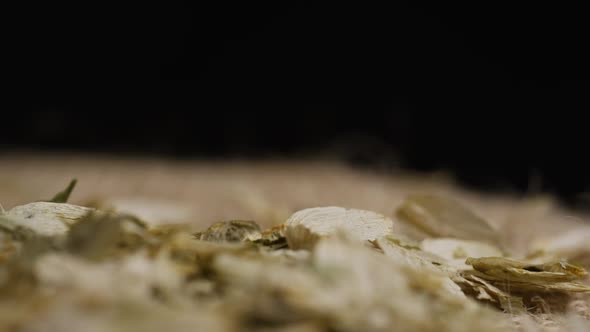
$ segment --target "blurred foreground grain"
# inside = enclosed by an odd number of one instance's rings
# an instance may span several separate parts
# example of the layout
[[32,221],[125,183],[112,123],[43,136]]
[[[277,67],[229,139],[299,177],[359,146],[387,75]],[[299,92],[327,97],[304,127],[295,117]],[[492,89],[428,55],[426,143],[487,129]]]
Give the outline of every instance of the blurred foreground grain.
[[[527,264],[506,259],[474,260],[473,269],[463,263],[465,258],[482,252],[503,254],[498,250],[469,242],[433,238],[424,240],[420,246],[405,238],[368,237],[374,248],[389,257],[442,264],[425,251],[441,255],[460,279],[452,278],[456,285],[445,278],[412,286],[416,271],[403,266],[384,268],[382,258],[373,259],[370,251],[347,244],[347,239],[320,240],[327,234],[321,220],[323,213],[349,213],[344,210],[319,210],[319,217],[311,221],[297,220],[296,233],[287,234],[287,241],[301,243],[301,248],[312,248],[313,260],[299,257],[296,251],[282,252],[282,259],[295,259],[300,266],[292,271],[274,261],[265,263],[253,258],[247,249],[201,247],[204,239],[223,239],[216,232],[227,225],[220,224],[198,236],[199,248],[185,239],[174,239],[172,247],[209,256],[211,252],[240,252],[239,256],[223,255],[215,258],[212,267],[224,285],[235,277],[242,281],[226,291],[259,291],[257,281],[248,281],[250,271],[260,270],[300,279],[303,289],[317,287],[322,281],[309,273],[310,263],[317,272],[329,264],[346,264],[345,260],[334,256],[334,250],[349,253],[352,265],[354,257],[364,262],[362,267],[384,275],[365,279],[352,267],[349,283],[362,288],[363,282],[376,283],[393,288],[384,291],[391,296],[416,296],[414,288],[437,298],[436,305],[447,309],[433,308],[417,299],[412,314],[420,318],[420,310],[472,319],[481,318],[481,322],[440,322],[441,330],[470,330],[495,321],[494,314],[457,298],[452,294],[473,291],[477,299],[494,303],[513,317],[511,329],[527,331],[542,329],[549,331],[584,330],[590,317],[590,298],[586,294],[576,295],[566,300],[561,296],[548,296],[546,292],[585,291],[586,274],[578,271],[575,265],[530,264],[534,259],[570,257],[589,268],[590,217],[564,209],[548,196],[523,197],[507,194],[485,194],[462,189],[442,174],[428,176],[398,172],[377,174],[326,161],[180,161],[67,155],[41,156],[15,154],[0,156],[0,203],[6,211],[13,207],[53,196],[73,178],[79,179],[69,203],[134,215],[151,225],[186,224],[192,229],[202,231],[213,223],[226,220],[253,220],[264,228],[282,224],[301,217],[294,212],[313,207],[334,206],[375,212],[347,214],[355,225],[352,232],[363,227],[364,214],[378,220],[380,215],[393,221],[393,232],[402,232],[403,218],[417,218],[412,209],[401,214],[395,211],[402,206],[408,207],[407,197],[451,197],[487,222],[495,233],[494,246],[510,249],[510,258],[528,259]],[[277,309],[272,303],[256,303],[256,313],[240,311],[235,317],[247,318],[252,330],[265,330],[321,331],[328,329],[354,330],[365,324],[375,331],[388,330],[388,317],[402,314],[404,301],[386,304],[388,314],[370,304],[375,317],[352,318],[341,326],[333,325],[334,313],[325,308],[341,308],[322,296],[332,297],[344,291],[333,284],[309,303],[291,293],[285,308],[300,309],[301,320]],[[104,271],[115,267],[102,268],[77,261],[44,262],[47,270],[63,264],[71,269]],[[231,330],[238,327],[223,324],[208,308],[202,310],[202,321],[211,325],[213,330]],[[368,288],[354,296],[356,305],[367,306],[377,298],[378,290]],[[523,295],[513,296],[505,280],[522,284]],[[436,330],[436,326],[407,321],[407,329]],[[286,283],[277,279],[264,280],[268,284],[290,292]],[[433,206],[432,200],[421,198],[424,207],[413,207],[418,213]],[[202,284],[190,284],[209,294],[211,285],[208,279]],[[449,292],[440,293],[432,288],[438,281],[449,287]],[[42,270],[39,275],[54,281],[56,272]],[[161,315],[182,320],[186,312],[176,312]],[[388,272],[406,276],[393,283],[387,277]],[[453,218],[472,218],[469,213],[460,211]],[[433,217],[434,223],[449,217],[444,213]],[[263,236],[249,239],[259,244],[265,241]],[[53,322],[59,326],[68,318],[56,320],[53,312]],[[0,300],[0,320],[6,303]],[[117,320],[109,314],[101,317],[110,321]],[[249,320],[262,318],[266,320],[260,324]],[[508,274],[499,270],[513,265]],[[559,283],[544,287],[546,280]],[[314,309],[318,316],[303,314]],[[283,237],[282,229],[271,237]],[[490,325],[488,331],[504,329]],[[247,223],[239,222],[230,226],[241,227]],[[66,317],[71,310],[68,306],[62,314]],[[274,314],[277,322],[266,322]],[[242,299],[235,294],[225,299]],[[301,215],[307,218],[316,214],[310,213]],[[452,230],[446,236],[460,234]],[[437,233],[436,225],[428,231]],[[313,307],[326,300],[323,307]],[[364,301],[356,296],[369,296]],[[195,272],[183,272],[188,277]],[[193,319],[186,318],[189,327]],[[71,324],[84,324],[77,320]]]

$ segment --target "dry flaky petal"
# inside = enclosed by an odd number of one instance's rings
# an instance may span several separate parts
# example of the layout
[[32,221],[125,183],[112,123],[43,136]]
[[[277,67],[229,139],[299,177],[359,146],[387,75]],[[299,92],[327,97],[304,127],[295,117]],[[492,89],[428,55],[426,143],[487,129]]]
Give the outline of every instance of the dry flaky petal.
[[484,257],[480,258],[468,258],[465,264],[472,265],[475,270],[480,272],[489,277],[501,280],[529,282],[544,282],[548,283],[557,282],[565,282],[582,279],[587,276],[587,272],[581,267],[563,261],[540,264],[532,264],[515,260],[499,257]]
[[45,202],[35,202],[24,205],[14,207],[6,213],[7,216],[12,217],[20,217],[24,219],[53,219],[61,221],[67,225],[71,225],[75,223],[85,216],[90,212],[94,211],[94,209],[76,205],[59,203]]
[[0,228],[7,232],[12,234],[21,232],[23,230],[31,231],[35,234],[42,236],[53,236],[64,235],[68,230],[68,226],[61,221],[56,219],[43,218],[29,219],[25,219],[18,217],[0,216]]
[[[466,264],[472,265],[474,270],[467,270],[461,271],[459,276],[453,278],[467,294],[473,295],[480,300],[487,300],[496,303],[506,312],[519,315],[534,314],[535,321],[543,324],[547,322],[555,323],[555,319],[545,317],[555,311],[563,312],[569,301],[569,293],[590,293],[590,287],[574,280],[586,277],[586,271],[580,267],[562,261],[542,264],[535,264],[498,257],[484,257],[482,258],[467,258]],[[540,312],[539,306],[544,306]]]
[[[509,289],[527,292],[550,292],[583,293],[590,293],[590,286],[582,283],[573,281],[567,282],[559,282],[551,283],[535,281],[531,282],[525,281],[515,281],[497,280],[493,280],[493,283],[499,287],[507,290]],[[484,275],[477,275],[483,278],[487,277]]]
[[497,305],[506,312],[513,314],[519,314],[526,313],[526,309],[522,297],[512,295],[502,290],[483,279],[476,276],[476,275],[466,272],[459,276],[453,278],[453,280],[459,284],[466,293],[470,294],[474,294],[477,299],[482,300],[489,301]]
[[23,227],[34,231],[37,235],[46,236],[53,236],[65,234],[70,226],[74,224],[83,218],[95,209],[75,205],[49,202],[36,202],[20,206],[16,206],[4,214],[0,215],[0,223],[4,228],[13,230],[18,227]]
[[318,207],[301,210],[293,214],[286,222],[286,237],[290,247],[294,249],[312,247],[314,242],[320,237],[332,235],[341,230],[345,232],[351,237],[363,241],[376,239],[391,233],[393,225],[392,220],[380,214],[370,211],[354,209],[348,209],[340,207]]
[[483,219],[456,201],[448,198],[431,195],[413,195],[408,197],[404,203],[397,210],[397,216],[402,220],[415,226],[424,232],[434,237],[450,237],[471,240],[481,240],[493,243],[497,242],[497,235],[494,229]]

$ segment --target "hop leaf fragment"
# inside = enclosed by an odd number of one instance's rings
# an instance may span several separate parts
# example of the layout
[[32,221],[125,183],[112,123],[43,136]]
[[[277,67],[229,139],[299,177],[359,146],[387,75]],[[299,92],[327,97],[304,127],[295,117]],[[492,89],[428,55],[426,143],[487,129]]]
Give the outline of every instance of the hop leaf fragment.
[[490,282],[503,289],[508,290],[526,292],[534,291],[555,292],[573,292],[590,293],[590,287],[577,281],[586,277],[587,273],[584,268],[562,261],[539,264],[532,264],[515,260],[497,257],[484,257],[480,258],[467,258],[466,264],[471,265],[475,271],[464,271],[463,276],[475,275]]
[[467,258],[466,264],[473,266],[474,269],[490,277],[513,281],[528,281],[551,282],[561,282],[581,279],[587,276],[587,271],[583,268],[563,261],[540,264],[530,264],[515,260],[497,257],[483,257],[481,258]]
[[205,230],[205,231],[194,234],[195,238],[199,240],[218,242],[240,242],[252,237],[259,238],[260,236],[260,226],[256,223],[252,221],[234,220],[229,221],[224,221],[215,223]]
[[57,193],[52,199],[48,200],[48,202],[59,203],[67,203],[68,200],[71,194],[77,183],[77,179],[73,178],[70,182],[68,186],[62,191]]
[[517,314],[525,313],[526,309],[522,297],[513,295],[500,289],[484,279],[472,274],[468,274],[466,275],[453,277],[453,281],[460,285],[462,289],[466,294],[473,295],[479,300],[489,301],[497,305],[503,310],[512,314],[519,313]]

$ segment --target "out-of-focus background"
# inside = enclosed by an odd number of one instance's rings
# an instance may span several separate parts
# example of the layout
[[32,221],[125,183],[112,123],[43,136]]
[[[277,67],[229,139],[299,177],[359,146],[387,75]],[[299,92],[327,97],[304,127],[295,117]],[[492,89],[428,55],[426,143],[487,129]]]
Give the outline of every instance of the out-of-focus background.
[[[1,203],[9,205],[25,199],[6,189],[15,177],[33,187],[42,183],[39,195],[54,191],[70,175],[93,171],[92,188],[116,180],[136,178],[134,187],[164,177],[178,192],[187,191],[187,197],[217,197],[183,190],[183,179],[192,179],[191,161],[212,165],[197,176],[244,181],[245,188],[257,183],[256,174],[262,174],[276,186],[300,183],[341,173],[325,170],[317,158],[342,167],[353,167],[372,176],[411,172],[428,180],[433,172],[444,172],[468,188],[520,196],[532,193],[549,193],[575,208],[587,207],[590,187],[589,163],[586,157],[587,123],[582,114],[589,109],[588,94],[590,67],[585,42],[588,23],[581,8],[495,2],[491,4],[417,4],[404,1],[386,4],[366,4],[292,1],[288,2],[248,2],[150,1],[138,3],[129,2],[13,4],[6,46],[8,72],[0,134]],[[327,182],[353,194],[353,186],[340,183],[337,177]],[[38,176],[60,172],[44,183]],[[226,169],[245,163],[249,166],[226,173]],[[122,160],[131,160],[119,169],[112,167]],[[125,191],[125,181],[110,184]],[[290,194],[311,197],[294,189]],[[384,180],[372,180],[377,188]],[[338,202],[318,199],[318,203]]]

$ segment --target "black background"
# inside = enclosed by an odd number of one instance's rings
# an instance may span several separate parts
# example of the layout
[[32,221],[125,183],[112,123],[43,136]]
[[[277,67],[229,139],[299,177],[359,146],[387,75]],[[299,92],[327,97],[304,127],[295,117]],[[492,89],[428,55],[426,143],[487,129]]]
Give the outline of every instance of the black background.
[[443,2],[338,3],[290,1],[255,2],[239,1],[58,2],[20,3],[6,13],[9,21],[4,50],[8,54],[3,124],[0,134],[2,150],[65,150],[210,158],[321,155],[335,155],[358,164],[377,168],[400,167],[416,170],[451,170],[464,182],[485,189],[530,189],[531,178],[542,179],[539,189],[555,192],[572,201],[590,188],[586,144],[589,76],[588,19],[584,9],[566,5],[514,2],[447,4]]

